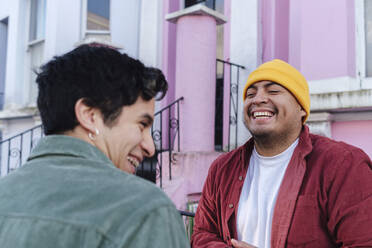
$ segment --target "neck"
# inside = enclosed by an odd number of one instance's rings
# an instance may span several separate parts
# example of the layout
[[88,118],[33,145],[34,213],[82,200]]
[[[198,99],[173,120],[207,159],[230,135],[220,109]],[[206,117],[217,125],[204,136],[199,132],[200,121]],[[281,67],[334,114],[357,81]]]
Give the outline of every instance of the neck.
[[279,154],[286,150],[288,147],[292,145],[295,140],[299,137],[301,130],[296,134],[291,136],[286,136],[286,134],[280,135],[280,137],[272,137],[269,135],[261,136],[257,136],[253,137],[256,150],[261,156],[271,157]]
[[62,134],[65,135],[80,139],[94,146],[96,146],[94,142],[88,138],[88,136],[87,131],[82,128],[83,127],[77,126],[74,129],[63,132]]

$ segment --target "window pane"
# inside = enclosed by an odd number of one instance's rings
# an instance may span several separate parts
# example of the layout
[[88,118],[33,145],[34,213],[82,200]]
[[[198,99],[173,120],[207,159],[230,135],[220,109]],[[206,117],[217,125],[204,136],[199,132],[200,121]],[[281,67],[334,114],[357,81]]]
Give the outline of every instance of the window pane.
[[110,0],[88,0],[87,24],[87,30],[109,30],[110,10]]
[[185,0],[185,8],[186,8],[199,3],[201,2],[205,2],[202,0],[201,1],[195,0]]
[[366,73],[367,77],[372,77],[372,1],[370,0],[365,0],[365,24],[366,44]]
[[215,0],[215,10],[221,13],[224,13],[224,0]]
[[224,0],[185,0],[185,8],[198,4],[200,4],[200,3],[204,5],[221,13],[223,13],[223,10]]
[[205,3],[206,6],[210,8],[215,10],[215,0],[206,0]]
[[30,24],[29,41],[31,41],[41,39],[45,37],[45,6],[46,0],[31,0],[30,19]]
[[[6,75],[6,62],[7,58],[8,30],[8,18],[4,18],[6,19],[0,20],[0,110],[3,110],[4,96],[5,81]],[[1,130],[0,132],[0,139],[1,137]]]

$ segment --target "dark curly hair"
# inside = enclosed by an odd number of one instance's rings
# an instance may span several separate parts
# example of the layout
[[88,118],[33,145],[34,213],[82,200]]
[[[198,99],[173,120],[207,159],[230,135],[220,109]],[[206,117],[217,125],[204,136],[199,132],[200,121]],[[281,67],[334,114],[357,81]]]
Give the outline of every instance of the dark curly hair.
[[120,114],[123,106],[133,105],[140,95],[145,101],[151,100],[159,94],[158,100],[163,98],[168,88],[168,85],[162,72],[158,69],[147,67],[139,61],[108,47],[96,47],[87,45],[83,45],[61,56],[57,56],[41,67],[37,75],[36,81],[39,91],[37,101],[38,108],[40,112],[45,134],[56,134],[71,130],[79,124],[76,118],[74,107],[76,103],[79,99],[84,99],[84,103],[91,107],[98,108],[102,114],[106,125],[110,126],[114,125],[115,121]]

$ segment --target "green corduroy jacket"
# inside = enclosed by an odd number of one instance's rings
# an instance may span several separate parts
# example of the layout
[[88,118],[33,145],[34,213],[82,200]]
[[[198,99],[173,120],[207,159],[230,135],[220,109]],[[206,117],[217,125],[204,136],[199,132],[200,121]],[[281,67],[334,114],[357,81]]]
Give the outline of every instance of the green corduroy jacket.
[[119,170],[112,163],[102,152],[95,147],[81,140],[67,136],[59,135],[51,135],[43,138],[33,150],[26,164],[0,180],[0,247],[5,248],[71,248],[78,247],[85,248],[157,247],[162,248],[167,247],[178,248],[189,247],[189,242],[187,238],[181,217],[173,204],[160,189],[153,184],[142,179]]

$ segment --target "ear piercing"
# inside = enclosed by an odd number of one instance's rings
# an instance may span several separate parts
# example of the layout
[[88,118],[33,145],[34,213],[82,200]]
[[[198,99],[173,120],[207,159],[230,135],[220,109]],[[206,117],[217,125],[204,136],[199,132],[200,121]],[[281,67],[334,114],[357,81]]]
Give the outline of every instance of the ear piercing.
[[90,132],[89,131],[88,136],[92,141],[93,139],[93,141],[97,139],[95,138],[99,135],[99,131],[96,127],[95,130],[95,136],[92,136],[94,135]]

